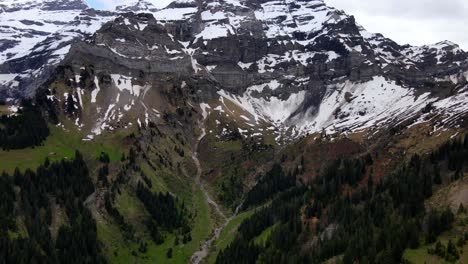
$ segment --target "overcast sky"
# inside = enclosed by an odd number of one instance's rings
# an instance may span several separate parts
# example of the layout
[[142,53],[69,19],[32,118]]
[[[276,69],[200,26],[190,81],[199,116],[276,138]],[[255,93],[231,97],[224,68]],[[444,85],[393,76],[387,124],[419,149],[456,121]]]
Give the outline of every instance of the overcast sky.
[[343,10],[347,13],[356,17],[356,21],[365,27],[368,31],[376,33],[381,33],[401,44],[408,43],[414,45],[432,44],[444,40],[449,40],[458,44],[466,51],[468,51],[468,0],[325,0],[329,5]]
[[[375,33],[381,33],[401,44],[410,44],[415,45],[432,44],[444,40],[449,40],[458,44],[466,51],[468,51],[468,0],[325,0],[329,5],[343,10],[347,13],[355,16],[358,23],[362,25],[369,31]],[[103,9],[113,9],[117,3],[124,0],[86,0],[92,7]],[[171,2],[171,0],[149,0],[157,6],[161,7]]]

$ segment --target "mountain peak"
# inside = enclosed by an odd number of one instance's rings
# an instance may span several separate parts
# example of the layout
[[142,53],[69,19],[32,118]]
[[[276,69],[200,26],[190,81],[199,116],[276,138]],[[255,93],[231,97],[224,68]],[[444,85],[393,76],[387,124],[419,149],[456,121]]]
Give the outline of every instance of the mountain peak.
[[17,11],[23,9],[30,9],[37,8],[43,10],[47,10],[51,11],[56,10],[83,10],[89,8],[87,4],[86,4],[84,0],[8,0],[0,2],[0,10],[4,11],[9,12]]
[[165,1],[158,1],[152,0],[154,1],[146,0],[120,0],[115,9],[116,11],[123,12],[137,12],[154,11],[165,7],[172,1],[163,0]]
[[460,48],[461,47],[457,44],[453,42],[448,40],[444,40],[431,45],[429,45],[429,47],[437,49],[450,50],[459,50]]

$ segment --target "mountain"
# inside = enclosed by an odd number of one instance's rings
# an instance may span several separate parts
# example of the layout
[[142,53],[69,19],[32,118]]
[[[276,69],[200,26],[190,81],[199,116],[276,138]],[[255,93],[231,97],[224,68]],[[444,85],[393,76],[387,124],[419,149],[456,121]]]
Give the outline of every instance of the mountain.
[[[319,1],[203,1],[176,1],[163,9],[148,8],[144,1],[128,4],[128,10],[143,7],[149,15],[129,13],[122,14],[105,25],[85,41],[75,43],[60,67],[72,66],[66,75],[60,75],[61,82],[73,81],[72,87],[79,88],[78,97],[80,111],[88,112],[79,122],[89,134],[89,138],[101,133],[103,127],[118,127],[122,119],[158,120],[158,114],[166,110],[160,105],[154,105],[153,94],[160,94],[168,82],[176,89],[193,90],[201,102],[208,103],[209,110],[226,114],[232,110],[222,101],[227,100],[242,111],[233,117],[246,135],[262,134],[265,128],[270,129],[279,143],[324,130],[328,133],[347,133],[359,130],[393,126],[400,123],[417,124],[437,115],[436,127],[456,126],[466,110],[466,86],[468,73],[468,56],[457,45],[447,41],[421,47],[401,46],[379,34],[371,34],[355,22],[354,18]],[[59,103],[65,101],[64,94],[54,96]],[[169,79],[164,84],[157,79]],[[118,10],[127,10],[119,5]],[[107,93],[100,93],[102,87]]]
[[152,2],[143,0],[124,0],[119,2],[115,8],[115,10],[122,12],[148,12],[155,11],[158,9]]
[[62,60],[67,53],[74,38],[82,39],[86,36],[93,34],[104,23],[114,18],[112,13],[89,9],[85,2],[80,0],[72,1],[67,0],[57,1],[48,1],[15,0],[0,2],[0,23],[1,27],[0,58],[0,71],[1,75],[0,92],[3,98],[16,98],[22,96],[32,96],[39,85],[47,79],[54,66]]
[[167,5],[149,0],[121,0],[114,11],[95,11],[79,0],[0,2],[0,161],[0,191],[0,241],[0,258],[6,262],[23,262],[129,263],[381,263],[466,262],[467,236],[466,218],[468,163],[468,54],[449,40],[418,47],[398,44],[385,36],[368,32],[349,15],[318,0],[176,0]]

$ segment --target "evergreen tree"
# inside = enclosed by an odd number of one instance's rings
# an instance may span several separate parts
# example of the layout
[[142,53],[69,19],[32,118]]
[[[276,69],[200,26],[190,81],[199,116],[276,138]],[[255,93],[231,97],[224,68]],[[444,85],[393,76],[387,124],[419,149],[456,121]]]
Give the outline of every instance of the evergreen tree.
[[171,259],[173,254],[173,249],[171,248],[169,248],[166,253],[166,257],[169,259]]

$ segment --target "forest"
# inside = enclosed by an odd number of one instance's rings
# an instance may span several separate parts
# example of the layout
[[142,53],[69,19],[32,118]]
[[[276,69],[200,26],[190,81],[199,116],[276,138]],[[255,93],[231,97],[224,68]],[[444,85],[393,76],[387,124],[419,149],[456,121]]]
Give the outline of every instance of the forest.
[[[47,159],[36,171],[28,170],[21,172],[17,169],[11,176],[3,172],[0,178],[0,197],[2,201],[0,209],[0,263],[106,263],[101,251],[101,246],[97,238],[96,223],[91,213],[84,205],[85,199],[94,192],[94,187],[89,175],[89,171],[81,153],[76,152],[74,160],[62,160],[51,164]],[[54,222],[59,221],[54,214],[54,210],[62,210],[68,220],[66,224],[60,226],[57,232],[52,233],[50,228]]]
[[[254,210],[254,214],[240,224],[232,242],[217,255],[216,263],[320,263],[339,256],[343,263],[402,263],[404,249],[435,243],[427,252],[453,262],[460,258],[460,246],[468,242],[468,234],[461,234],[458,241],[450,241],[446,246],[439,242],[438,236],[453,227],[455,216],[450,208],[426,210],[425,201],[431,197],[436,189],[461,178],[468,169],[468,135],[461,139],[451,140],[429,154],[412,156],[407,162],[400,163],[390,173],[377,180],[372,170],[374,153],[367,153],[358,157],[338,158],[326,166],[312,181],[305,184],[298,179],[304,171],[297,169],[287,169],[277,162],[259,178],[256,184],[245,194],[242,210]],[[137,164],[141,150],[131,147],[127,157],[123,156],[121,160],[121,170],[110,178],[110,156],[104,152],[98,157],[97,182],[93,183],[89,170],[82,154],[77,151],[73,160],[65,159],[53,163],[47,159],[35,170],[28,169],[23,172],[17,169],[11,174],[1,173],[0,181],[0,263],[105,263],[102,246],[98,239],[96,223],[91,212],[86,205],[86,200],[100,187],[109,188],[104,194],[104,208],[120,228],[128,242],[133,240],[134,228],[117,209],[113,204],[120,187],[132,180],[135,196],[148,213],[143,222],[152,240],[158,245],[163,244],[169,232],[176,235],[176,245],[186,244],[192,240],[192,211],[172,193],[156,193],[152,191],[152,182]],[[2,117],[0,131],[2,148],[9,149],[39,146],[50,132],[40,114],[25,104],[17,116]],[[233,202],[243,186],[230,177],[224,186],[241,186],[235,190],[225,200]],[[263,244],[255,240],[267,230],[270,232]],[[167,259],[173,256],[173,248],[166,252]],[[181,158],[185,155],[183,149],[175,150]],[[22,137],[34,139],[22,141]],[[459,212],[465,212],[461,205]]]
[[5,150],[14,149],[20,149],[28,147],[32,147],[40,145],[45,140],[49,134],[49,130],[46,122],[38,108],[34,107],[30,101],[24,101],[18,113],[11,115],[4,115],[0,116],[0,148]]
[[191,240],[190,227],[189,221],[190,216],[184,204],[179,202],[177,198],[168,193],[153,193],[140,182],[138,184],[136,192],[138,197],[142,202],[152,218],[148,220],[147,225],[151,236],[155,243],[160,244],[164,242],[162,231],[171,232],[175,230],[180,230],[183,237],[183,244]]
[[[298,184],[293,188],[283,188],[284,192],[280,196],[273,197],[270,205],[257,210],[255,214],[242,223],[233,242],[217,256],[216,263],[320,263],[341,255],[343,263],[401,263],[403,252],[406,248],[416,248],[422,244],[436,242],[438,235],[452,227],[454,215],[450,209],[425,211],[424,201],[432,195],[434,189],[443,184],[457,180],[468,167],[468,135],[463,139],[459,139],[448,142],[430,154],[422,156],[414,155],[408,162],[400,164],[394,171],[382,179],[374,182],[372,171],[367,170],[373,161],[371,156],[367,155],[353,159],[339,159],[331,164],[311,183],[306,185]],[[459,252],[451,241],[446,249],[440,244],[430,252],[443,255],[447,260],[453,261],[459,258]],[[265,230],[274,227],[264,246],[253,241]],[[268,188],[263,195],[256,194],[249,197],[259,197],[259,202],[270,195]],[[462,234],[458,244],[464,244],[468,236]],[[251,191],[255,193],[262,189],[255,188]],[[353,192],[347,191],[352,187]]]

